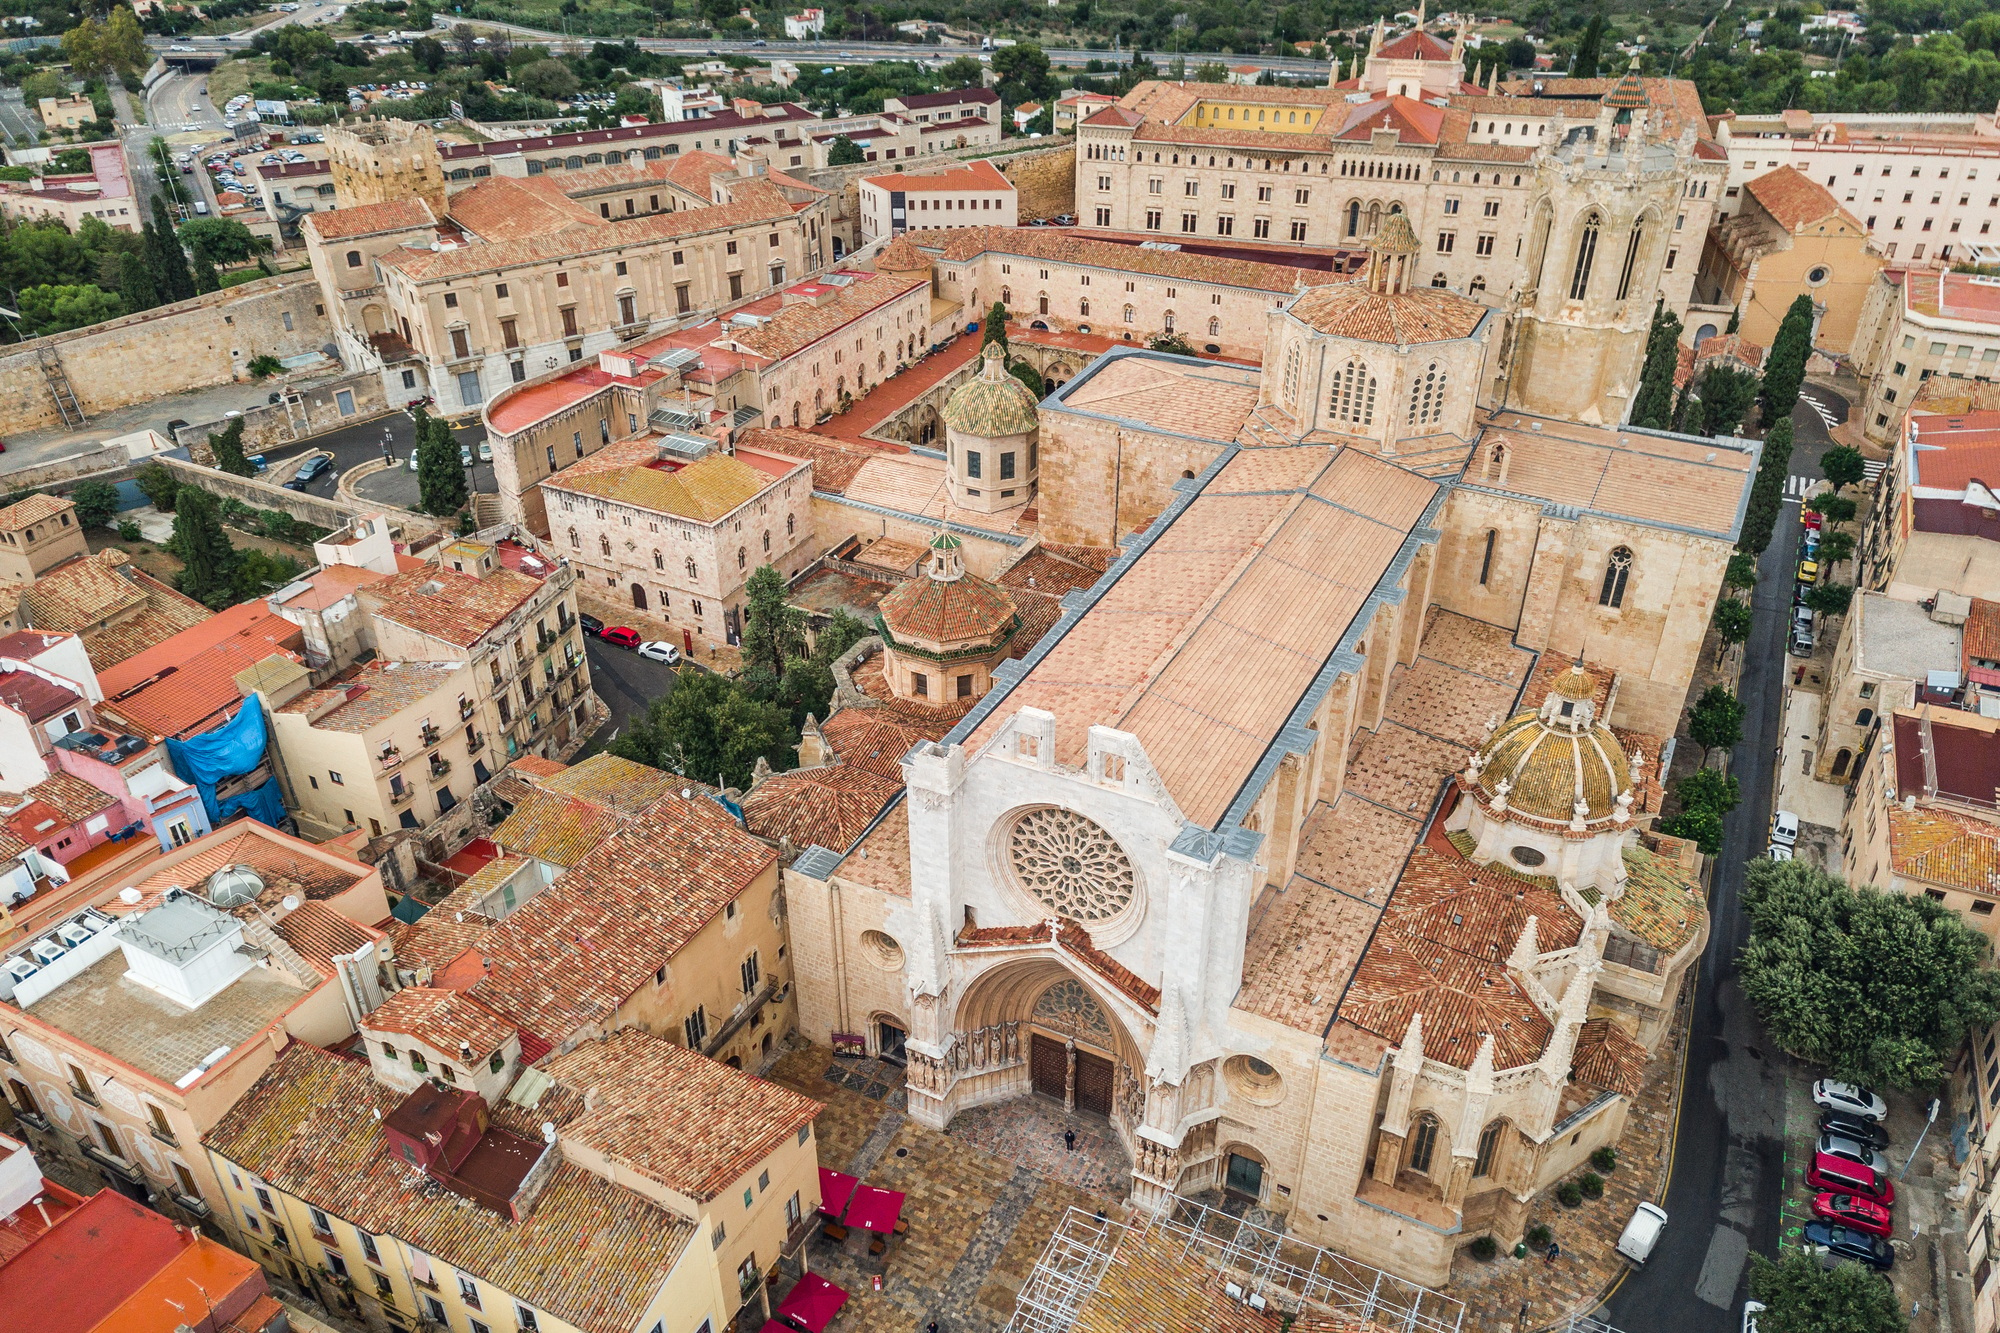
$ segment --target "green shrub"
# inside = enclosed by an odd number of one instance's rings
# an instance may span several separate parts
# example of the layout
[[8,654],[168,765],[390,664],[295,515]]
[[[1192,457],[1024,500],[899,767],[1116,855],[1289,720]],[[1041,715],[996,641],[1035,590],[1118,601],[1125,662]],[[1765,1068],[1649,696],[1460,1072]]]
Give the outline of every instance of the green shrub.
[[1545,1224],[1538,1223],[1528,1228],[1524,1236],[1524,1240],[1531,1248],[1539,1250],[1544,1249],[1553,1239],[1552,1229]]
[[1593,1172],[1585,1172],[1576,1181],[1577,1186],[1583,1196],[1594,1200],[1602,1197],[1604,1190],[1604,1182],[1602,1177]]
[[1568,1208],[1575,1208],[1581,1204],[1583,1196],[1580,1186],[1574,1181],[1566,1181],[1557,1188],[1556,1195],[1559,1203]]
[[1617,1150],[1611,1146],[1607,1145],[1598,1148],[1591,1154],[1590,1161],[1594,1169],[1600,1173],[1609,1174],[1616,1169],[1618,1158]]
[[143,539],[142,531],[136,522],[129,520],[122,520],[117,526],[117,532],[121,541],[128,542],[135,542]]
[[1474,1259],[1483,1262],[1491,1261],[1497,1255],[1498,1247],[1496,1241],[1489,1235],[1482,1235],[1474,1240],[1468,1247],[1468,1251]]

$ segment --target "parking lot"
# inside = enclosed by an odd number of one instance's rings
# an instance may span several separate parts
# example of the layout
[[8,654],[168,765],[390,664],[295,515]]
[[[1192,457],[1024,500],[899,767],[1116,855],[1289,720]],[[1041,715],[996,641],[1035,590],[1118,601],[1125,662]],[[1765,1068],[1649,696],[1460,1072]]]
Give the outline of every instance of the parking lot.
[[[416,508],[419,494],[418,477],[405,465],[414,441],[413,421],[405,413],[395,412],[361,423],[267,450],[262,454],[270,470],[281,478],[290,472],[279,465],[313,452],[330,453],[336,466],[309,484],[304,493],[331,498],[342,474],[364,463],[382,460],[386,448],[398,461],[397,466],[365,476],[354,490],[364,498],[404,508]],[[473,490],[491,493],[497,489],[491,464],[476,462],[471,472]],[[475,451],[485,437],[483,425],[475,421],[453,430],[460,445]]]

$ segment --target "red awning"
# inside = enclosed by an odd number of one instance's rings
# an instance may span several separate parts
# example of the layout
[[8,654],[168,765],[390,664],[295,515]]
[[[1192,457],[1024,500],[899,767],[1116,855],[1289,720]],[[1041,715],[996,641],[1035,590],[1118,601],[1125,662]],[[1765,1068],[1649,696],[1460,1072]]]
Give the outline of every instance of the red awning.
[[905,1198],[904,1193],[861,1185],[856,1190],[846,1218],[847,1224],[884,1234],[892,1231]]
[[819,1275],[810,1272],[803,1275],[787,1296],[780,1302],[777,1312],[779,1317],[813,1333],[822,1333],[848,1299],[848,1293]]
[[836,1219],[842,1215],[859,1184],[856,1177],[822,1167],[819,1171],[822,1197],[820,1211]]

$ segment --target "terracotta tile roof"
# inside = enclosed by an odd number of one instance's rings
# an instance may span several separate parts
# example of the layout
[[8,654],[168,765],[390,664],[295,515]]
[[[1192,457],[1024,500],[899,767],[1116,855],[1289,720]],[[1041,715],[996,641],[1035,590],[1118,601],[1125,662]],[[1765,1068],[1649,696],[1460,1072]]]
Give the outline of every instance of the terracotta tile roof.
[[489,835],[492,841],[510,855],[531,856],[563,868],[574,867],[616,830],[620,821],[616,812],[593,801],[532,789],[514,800],[512,813]]
[[[658,466],[658,449],[650,439],[640,439],[613,444],[540,484],[546,489],[574,492],[706,524],[713,524],[752,499],[779,480],[732,455],[716,452],[681,467]],[[618,451],[611,460],[601,457]]]
[[41,722],[81,703],[83,696],[30,670],[0,669],[0,701],[32,722]]
[[901,759],[925,735],[878,709],[843,708],[831,715],[821,726],[822,737],[843,765],[865,770],[900,784],[902,780]]
[[558,1046],[592,1025],[607,1022],[622,1002],[774,862],[776,852],[744,830],[713,801],[700,795],[660,801],[638,819],[627,821],[590,856],[502,921],[481,947],[489,963],[489,974],[472,988],[472,996]]
[[252,820],[243,819],[197,841],[188,853],[131,885],[142,894],[139,902],[128,905],[114,899],[102,908],[117,914],[144,911],[171,888],[200,886],[216,872],[233,865],[248,865],[265,883],[257,901],[268,910],[280,907],[284,896],[296,896],[307,903],[341,895],[372,872],[366,864],[337,858],[330,862],[304,852],[308,845]]
[[1353,107],[1333,137],[1349,141],[1367,141],[1379,130],[1390,129],[1396,132],[1400,142],[1436,144],[1442,131],[1444,110],[1425,102],[1392,94],[1378,102],[1361,104]]
[[509,762],[507,769],[531,777],[546,777],[561,773],[566,769],[567,765],[535,755],[523,755]]
[[1013,185],[990,161],[979,159],[966,166],[934,172],[896,173],[863,177],[866,182],[883,190],[916,193],[931,191],[969,192],[976,191],[1013,191]]
[[1395,294],[1371,292],[1363,281],[1317,287],[1304,293],[1290,305],[1289,314],[1322,333],[1365,341],[1404,345],[1466,338],[1476,330],[1487,314],[1487,307],[1445,289],[1417,287]]
[[162,667],[137,686],[127,688],[112,699],[121,713],[156,735],[183,738],[205,732],[236,711],[244,697],[234,678],[256,663],[276,654],[294,658],[304,647],[303,631],[258,601],[237,630],[217,641],[206,622],[181,632],[190,637],[188,650],[180,651],[180,634],[161,642],[147,657],[156,662],[168,657],[178,664]]
[[1057,763],[1082,765],[1090,725],[1108,725],[1136,735],[1176,803],[1192,822],[1215,827],[1438,492],[1438,484],[1358,450],[1297,449],[1314,464],[1301,485],[1238,491],[1225,469],[1156,535],[1087,613],[1049,647],[968,738],[975,753],[994,738],[1003,720],[1028,705],[1057,715]]
[[489,242],[515,241],[549,234],[569,228],[595,226],[601,221],[596,210],[567,197],[572,184],[566,172],[561,180],[546,175],[529,178],[493,176],[452,197],[448,210],[452,221],[479,240]]
[[526,858],[500,855],[440,901],[414,923],[397,922],[388,928],[398,963],[411,969],[430,968],[434,973],[441,972],[466,952],[476,947],[497,922],[477,910],[482,897],[528,863]]
[[402,1100],[373,1082],[365,1065],[295,1041],[206,1136],[209,1148],[280,1189],[374,1234],[392,1234],[429,1256],[474,1276],[587,1333],[631,1333],[696,1233],[697,1226],[638,1195],[559,1160],[525,1221],[514,1223],[485,1208],[462,1206],[464,1199],[426,1177],[399,1166],[387,1151],[376,1111],[389,1115]]
[[516,1028],[483,1006],[452,990],[413,986],[398,990],[361,1021],[360,1027],[370,1032],[388,1033],[413,1038],[440,1052],[456,1056],[464,1045],[470,1045],[474,1065],[482,1063],[513,1035]]
[[900,644],[988,644],[1020,623],[1015,602],[1005,589],[968,571],[955,580],[939,580],[922,573],[904,582],[883,598],[878,611],[878,623]]
[[[1001,573],[999,581],[1002,586],[1017,592],[1029,590],[1060,597],[1064,593],[1093,586],[1108,566],[1111,551],[1090,548],[1061,548],[1042,544]],[[1073,549],[1089,554],[1079,557],[1063,554],[1064,549]]]
[[1237,439],[1261,395],[1261,378],[1258,369],[1214,362],[1192,363],[1142,355],[1123,355],[1100,361],[1066,385],[1046,403],[1048,410],[1074,412],[1115,419],[1145,428],[1227,444]]
[[790,1141],[823,1110],[820,1103],[637,1029],[627,1028],[549,1059],[541,1068],[559,1085],[575,1092],[591,1091],[590,1107],[564,1125],[562,1135],[595,1148],[614,1161],[674,1191],[703,1203],[715,1198]]
[[1086,126],[1131,128],[1144,123],[1145,117],[1137,111],[1121,106],[1111,106],[1099,110],[1084,118],[1081,123]]
[[322,241],[332,241],[435,225],[436,219],[426,203],[418,198],[404,198],[379,203],[311,213],[304,221]]
[[276,931],[291,946],[329,978],[337,972],[333,960],[336,955],[351,956],[359,950],[384,938],[383,933],[348,919],[321,902],[308,900],[277,919]]
[[72,825],[82,822],[120,804],[120,798],[107,793],[83,779],[65,771],[57,771],[43,781],[29,788],[25,794],[30,800],[47,806]]
[[876,826],[841,864],[838,873],[845,880],[905,897],[910,897],[909,870],[910,842],[906,800],[898,800]]
[[1375,58],[1385,60],[1412,60],[1448,63],[1453,60],[1452,44],[1442,40],[1419,28],[1413,30],[1385,43],[1375,54]]
[[923,110],[940,106],[954,106],[970,104],[992,105],[1000,103],[1000,97],[994,90],[985,88],[967,88],[930,93],[897,95],[896,99],[907,110]]
[[[603,752],[532,780],[543,790],[601,805],[626,815],[639,815],[662,798],[688,785],[682,777]],[[510,766],[519,769],[519,760]]]
[[1071,1333],[1236,1333],[1373,1333],[1384,1326],[1309,1303],[1296,1312],[1258,1311],[1226,1291],[1227,1285],[1241,1282],[1237,1274],[1204,1263],[1184,1232],[1159,1224],[1140,1231],[1113,1226],[1117,1241],[1101,1274],[1086,1291],[1069,1326]]
[[1685,875],[1678,863],[1642,847],[1630,847],[1624,853],[1628,879],[1622,893],[1609,906],[1610,916],[1636,938],[1666,954],[1672,954],[1702,931],[1707,918],[1706,903],[1700,884]]
[[100,672],[211,617],[210,610],[132,567],[126,554],[115,549],[70,561],[43,573],[19,595],[25,622],[35,628],[79,633],[94,667]]
[[63,513],[74,513],[74,503],[68,498],[38,493],[0,511],[0,531],[20,531],[36,523],[52,519]]
[[823,302],[807,300],[785,305],[763,323],[749,329],[725,325],[724,334],[715,341],[761,356],[782,361],[867,315],[919,289],[928,291],[929,281],[924,275],[847,273],[854,281]]
[[976,700],[947,699],[936,705],[898,697],[890,687],[885,675],[883,654],[875,654],[856,666],[851,673],[854,685],[877,704],[874,713],[891,718],[927,739],[939,740],[977,704]]
[[678,156],[665,166],[663,178],[705,198],[710,198],[710,180],[716,174],[736,170],[732,159],[707,151],[698,150]]
[[541,589],[541,581],[502,567],[478,578],[440,566],[426,566],[359,589],[359,598],[377,615],[417,632],[462,648],[471,647]]
[[1907,811],[1894,803],[1887,810],[1891,864],[1897,874],[1932,884],[1972,891],[1989,896],[2000,895],[2000,826],[1946,809],[1922,806]]
[[741,432],[737,441],[739,448],[770,452],[811,462],[814,490],[841,494],[868,460],[889,453],[901,453],[905,451],[840,440],[809,431],[790,428],[754,428]]
[[1841,211],[1840,205],[1828,190],[1787,164],[1754,177],[1745,184],[1745,190],[1781,226],[1792,232]]
[[794,849],[816,845],[843,852],[863,834],[877,814],[903,789],[900,773],[892,779],[864,767],[839,764],[778,774],[751,788],[742,801],[747,827],[751,833],[773,840],[788,839]]
[[924,234],[914,243],[926,253],[940,253],[947,262],[964,262],[989,254],[1048,260],[1102,268],[1114,271],[1288,294],[1301,285],[1309,287],[1343,280],[1327,271],[1175,251],[1156,250],[1099,240],[1068,232],[1057,234],[1041,228],[972,227]]
[[888,273],[903,273],[927,271],[932,263],[915,245],[906,233],[899,233],[875,255],[875,267],[877,272]]
[[1424,1056],[1460,1068],[1470,1067],[1486,1034],[1495,1038],[1495,1069],[1517,1068],[1539,1058],[1552,1034],[1552,1025],[1503,965],[1486,962],[1428,938],[1402,935],[1385,929],[1378,932],[1365,951],[1339,1007],[1339,1019],[1392,1044],[1401,1043],[1412,1015],[1422,1014]]
[[1570,1076],[1577,1082],[1632,1098],[1638,1096],[1650,1057],[1645,1047],[1607,1019],[1593,1019],[1579,1026]]
[[1740,334],[1723,334],[1702,340],[1693,351],[1697,363],[1719,359],[1734,360],[1754,372],[1761,369],[1766,349],[1746,339]]
[[236,605],[208,616],[169,639],[113,665],[97,667],[98,680],[107,698],[113,699],[156,676],[178,671],[204,650],[270,627],[269,622],[277,618],[262,599]]

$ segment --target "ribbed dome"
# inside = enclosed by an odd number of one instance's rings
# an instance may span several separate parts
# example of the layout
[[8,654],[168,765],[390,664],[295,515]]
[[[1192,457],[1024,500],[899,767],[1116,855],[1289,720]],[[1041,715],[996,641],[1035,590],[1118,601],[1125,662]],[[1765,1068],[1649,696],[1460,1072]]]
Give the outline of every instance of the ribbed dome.
[[1031,391],[1018,379],[1007,372],[1004,354],[997,343],[989,343],[983,351],[984,364],[980,375],[955,391],[946,404],[943,415],[948,427],[966,434],[985,437],[998,437],[1030,433],[1038,428],[1037,401]]
[[1497,813],[1503,812],[1575,828],[1614,817],[1622,824],[1629,810],[1632,779],[1628,758],[1616,736],[1595,717],[1596,681],[1579,663],[1557,676],[1540,708],[1516,714],[1496,729],[1468,768],[1468,776]]
[[1019,625],[1016,604],[1004,589],[963,569],[960,539],[943,531],[930,542],[932,554],[925,571],[901,584],[881,600],[877,610],[879,625],[900,646],[907,648],[915,641],[932,644],[948,652],[993,645]]
[[1370,249],[1385,255],[1409,255],[1419,253],[1421,246],[1406,216],[1401,212],[1391,212],[1383,222],[1376,236],[1369,244]]

